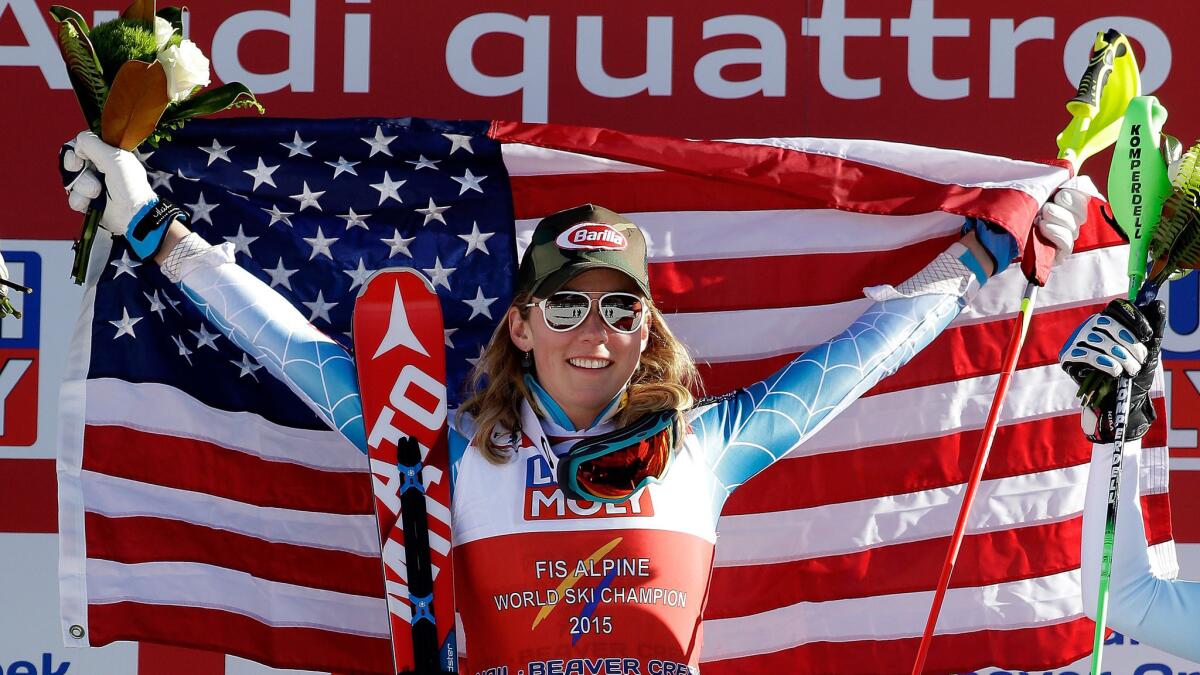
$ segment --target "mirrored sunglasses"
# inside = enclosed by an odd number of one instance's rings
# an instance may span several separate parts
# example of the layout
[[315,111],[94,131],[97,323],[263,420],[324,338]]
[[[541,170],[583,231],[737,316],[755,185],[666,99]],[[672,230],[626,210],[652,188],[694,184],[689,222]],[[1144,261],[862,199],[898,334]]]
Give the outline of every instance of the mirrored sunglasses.
[[613,292],[600,294],[577,291],[559,291],[546,298],[534,303],[528,303],[526,307],[538,306],[541,310],[544,321],[549,329],[556,332],[564,332],[572,330],[582,324],[590,312],[593,305],[598,306],[599,315],[606,324],[615,331],[626,334],[634,333],[642,327],[645,314],[645,301],[637,295],[623,292]]

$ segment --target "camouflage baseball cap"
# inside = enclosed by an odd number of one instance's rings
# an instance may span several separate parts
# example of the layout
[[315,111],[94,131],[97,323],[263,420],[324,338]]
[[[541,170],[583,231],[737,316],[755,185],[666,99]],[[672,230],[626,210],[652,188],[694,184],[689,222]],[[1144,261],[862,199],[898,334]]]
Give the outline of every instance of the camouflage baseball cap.
[[627,218],[603,207],[586,204],[549,215],[538,223],[521,261],[517,279],[517,293],[531,289],[537,297],[544,297],[556,291],[572,277],[588,269],[608,268],[623,272],[635,282],[646,298],[650,297],[646,257],[646,242],[640,229]]

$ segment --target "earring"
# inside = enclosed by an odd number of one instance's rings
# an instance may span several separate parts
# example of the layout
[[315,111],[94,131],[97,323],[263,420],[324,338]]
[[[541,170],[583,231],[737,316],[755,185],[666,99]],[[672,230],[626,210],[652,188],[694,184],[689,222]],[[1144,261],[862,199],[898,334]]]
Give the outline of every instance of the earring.
[[532,355],[532,350],[524,352],[522,357],[521,364],[523,368],[527,369],[531,368],[533,364]]

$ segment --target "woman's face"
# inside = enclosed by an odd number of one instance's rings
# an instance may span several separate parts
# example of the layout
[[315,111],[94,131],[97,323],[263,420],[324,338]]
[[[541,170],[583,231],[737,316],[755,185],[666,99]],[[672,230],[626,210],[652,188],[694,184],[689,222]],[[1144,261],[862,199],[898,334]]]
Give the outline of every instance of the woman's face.
[[[531,307],[527,320],[522,319],[516,308],[510,308],[507,316],[511,340],[521,351],[532,351],[538,382],[563,409],[577,428],[582,428],[591,423],[631,377],[649,340],[650,319],[648,312],[641,328],[632,334],[624,334],[614,330],[601,319],[594,305],[581,325],[567,332],[554,332],[546,326],[539,306]],[[626,292],[641,295],[636,285],[627,275],[612,269],[600,268],[579,273],[560,289],[593,292]]]

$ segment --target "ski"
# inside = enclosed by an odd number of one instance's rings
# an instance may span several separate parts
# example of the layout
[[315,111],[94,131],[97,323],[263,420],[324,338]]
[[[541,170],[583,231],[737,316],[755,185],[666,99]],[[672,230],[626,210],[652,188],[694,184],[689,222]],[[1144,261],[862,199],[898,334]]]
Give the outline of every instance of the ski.
[[438,298],[427,278],[412,269],[389,269],[376,272],[360,290],[353,312],[355,355],[373,478],[397,673],[457,673],[457,654],[453,630],[455,622],[450,554],[449,465],[443,322]]

